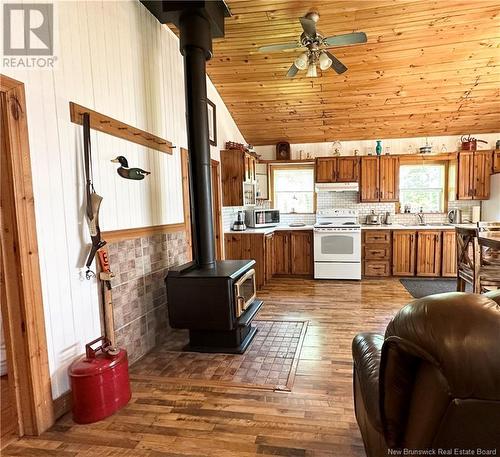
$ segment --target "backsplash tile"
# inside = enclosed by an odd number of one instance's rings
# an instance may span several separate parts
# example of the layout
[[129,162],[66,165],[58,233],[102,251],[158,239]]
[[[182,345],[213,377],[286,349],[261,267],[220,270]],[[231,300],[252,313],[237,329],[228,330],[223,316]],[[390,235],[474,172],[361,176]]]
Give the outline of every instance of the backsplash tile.
[[189,248],[185,231],[180,231],[175,233],[161,234],[108,244],[110,265],[115,277],[112,282],[113,312],[116,344],[127,350],[130,364],[142,357],[156,345],[162,342],[169,332],[166,288],[164,283],[164,279],[170,267],[188,262]]
[[[380,214],[388,212],[391,214],[393,223],[398,224],[416,223],[416,213],[407,214],[395,212],[396,208],[396,204],[391,202],[377,203],[358,203],[359,195],[357,191],[346,191],[344,192],[321,192],[317,194],[317,209],[339,208],[356,209],[359,214],[359,222],[364,223],[366,217],[373,210],[376,214]],[[480,202],[460,201],[448,201],[449,210],[456,208],[461,209],[463,222],[469,222],[472,217],[472,206],[480,206]],[[313,224],[316,218],[315,214],[280,214],[281,223],[286,224],[297,222],[308,224]],[[223,207],[223,224],[224,230],[229,230],[236,219],[238,210],[244,210],[244,207]],[[447,222],[446,213],[425,213],[424,219],[428,223],[443,223]]]

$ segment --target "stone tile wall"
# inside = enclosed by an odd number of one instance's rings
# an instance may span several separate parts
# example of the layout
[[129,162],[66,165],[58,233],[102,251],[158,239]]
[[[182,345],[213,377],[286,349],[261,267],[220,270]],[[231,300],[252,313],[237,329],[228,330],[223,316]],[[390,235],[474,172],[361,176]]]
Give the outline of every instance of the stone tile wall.
[[168,323],[168,309],[164,279],[169,268],[176,265],[188,262],[188,244],[185,231],[174,233],[160,234],[109,244],[109,259],[111,268],[115,275],[112,284],[112,292],[115,336],[117,345],[126,349],[131,363],[142,357],[156,345],[160,343],[170,330]]

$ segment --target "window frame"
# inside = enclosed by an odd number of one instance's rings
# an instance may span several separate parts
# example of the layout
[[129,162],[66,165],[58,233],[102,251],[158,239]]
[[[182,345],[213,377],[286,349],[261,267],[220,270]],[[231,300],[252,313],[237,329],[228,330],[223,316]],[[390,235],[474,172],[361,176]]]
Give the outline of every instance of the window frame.
[[[436,160],[432,158],[409,157],[405,158],[405,160],[400,163],[400,167],[408,165],[430,165],[428,166],[436,165],[440,165],[444,166],[444,174],[443,197],[443,208],[442,212],[427,212],[423,214],[445,214],[448,212],[449,202],[449,190],[450,160]],[[401,204],[401,184],[399,191],[399,195],[397,204],[399,208],[397,208],[397,212],[402,213]],[[400,176],[400,170],[398,170],[399,175],[398,178],[402,177]]]
[[280,213],[283,214],[297,214],[295,215],[305,214],[309,215],[311,214],[315,214],[317,209],[317,195],[315,191],[315,166],[314,162],[304,164],[296,164],[292,163],[288,164],[287,163],[279,164],[271,164],[269,167],[269,171],[270,191],[269,200],[272,208],[274,207],[275,201],[275,190],[274,175],[274,171],[279,170],[298,170],[307,169],[312,170],[313,174],[313,207],[311,212],[291,213]]

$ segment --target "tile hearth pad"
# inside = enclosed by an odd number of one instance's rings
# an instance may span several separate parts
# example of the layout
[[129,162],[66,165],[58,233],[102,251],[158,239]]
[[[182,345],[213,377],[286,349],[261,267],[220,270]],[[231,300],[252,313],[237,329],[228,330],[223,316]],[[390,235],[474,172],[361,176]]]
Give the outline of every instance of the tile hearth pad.
[[289,391],[292,387],[303,341],[307,328],[307,321],[286,321],[256,320],[252,323],[259,329],[245,354],[219,354],[184,352],[182,348],[188,341],[187,332],[177,331],[164,343],[156,347],[144,357],[132,365],[130,372],[132,380],[143,381],[150,379],[199,384],[200,380],[205,385],[229,386]]

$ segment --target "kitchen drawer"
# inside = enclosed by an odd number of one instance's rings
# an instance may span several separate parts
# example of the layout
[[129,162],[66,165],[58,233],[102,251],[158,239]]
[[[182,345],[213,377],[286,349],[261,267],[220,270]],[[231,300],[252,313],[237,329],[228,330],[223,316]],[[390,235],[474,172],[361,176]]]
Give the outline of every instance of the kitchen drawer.
[[385,260],[389,261],[391,258],[391,253],[390,244],[380,244],[379,246],[369,245],[365,245],[364,250],[364,260]]
[[365,244],[380,243],[390,243],[391,239],[391,235],[389,230],[365,230],[364,233],[364,240]]
[[390,276],[390,261],[364,261],[364,275],[368,277],[385,277]]

